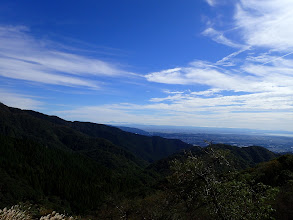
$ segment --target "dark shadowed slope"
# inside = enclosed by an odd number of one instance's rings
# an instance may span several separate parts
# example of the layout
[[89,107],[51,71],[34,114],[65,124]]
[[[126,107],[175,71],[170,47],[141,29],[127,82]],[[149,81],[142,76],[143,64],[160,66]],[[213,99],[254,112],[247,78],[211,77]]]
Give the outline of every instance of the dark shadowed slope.
[[131,133],[123,131],[117,128],[105,125],[85,122],[69,122],[55,116],[50,116],[30,110],[22,110],[8,107],[0,103],[0,134],[7,136],[20,138],[25,137],[46,145],[76,151],[81,151],[88,155],[91,155],[95,159],[93,155],[99,155],[94,151],[99,150],[100,146],[107,145],[109,151],[114,151],[125,156],[129,159],[137,163],[144,164],[166,157],[182,149],[190,148],[191,146],[179,140],[171,140],[159,137],[150,137]]
[[[86,213],[89,211],[96,210],[110,198],[123,198],[136,190],[140,192],[144,190],[152,179],[134,164],[128,163],[126,159],[113,154],[104,154],[105,160],[101,159],[97,162],[77,152],[71,152],[56,148],[43,146],[43,145],[27,139],[22,139],[0,136],[0,209],[14,205],[23,202],[29,201],[30,203],[37,204],[62,212]],[[118,164],[114,168],[111,164],[114,162]]]
[[[280,156],[280,154],[271,152],[265,148],[257,146],[245,147],[242,148],[234,146],[222,144],[214,144],[209,146],[215,150],[220,150],[225,152],[226,158],[230,163],[232,167],[238,170],[247,169],[245,168],[253,167],[262,162],[268,161]],[[196,146],[185,152],[176,153],[166,158],[164,158],[155,162],[147,168],[160,174],[170,174],[170,165],[174,159],[184,159],[188,156],[190,152],[194,155],[200,156],[205,154],[205,148]]]

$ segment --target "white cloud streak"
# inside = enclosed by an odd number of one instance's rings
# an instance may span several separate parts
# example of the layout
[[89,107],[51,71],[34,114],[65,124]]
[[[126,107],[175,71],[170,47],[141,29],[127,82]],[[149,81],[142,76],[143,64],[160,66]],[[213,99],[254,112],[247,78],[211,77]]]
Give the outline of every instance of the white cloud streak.
[[209,37],[216,42],[230,47],[237,48],[244,48],[245,46],[241,44],[236,43],[226,37],[225,37],[224,33],[221,32],[211,27],[209,27],[202,33],[203,35]]
[[[259,66],[252,64],[245,64],[242,68],[242,70],[253,74],[254,75],[240,74],[236,72],[225,69],[219,68],[212,64],[208,64],[205,62],[197,61],[192,63],[187,67],[183,67],[165,70],[158,72],[151,73],[146,75],[146,79],[152,82],[162,83],[167,84],[190,85],[205,85],[209,86],[214,89],[235,91],[238,92],[240,91],[245,92],[255,92],[274,91],[283,86],[282,79],[287,83],[293,80],[290,76],[286,76],[285,71],[289,69],[283,69],[283,72],[279,72],[281,67],[271,67]],[[271,76],[265,75],[270,72],[272,73],[281,73],[278,75],[279,79],[278,82],[271,80]],[[263,75],[257,73],[261,72],[256,70],[257,67],[262,70]],[[255,71],[251,69],[252,65],[255,69]]]
[[293,30],[291,27],[293,23],[293,16],[292,12],[293,8],[293,1],[289,0],[240,0],[236,6],[235,21],[235,25],[241,29],[241,33],[245,42],[249,45],[257,47],[261,47],[273,49],[279,51],[287,51],[291,52],[293,49]]
[[215,6],[216,4],[216,0],[206,0],[207,3],[211,6]]
[[237,65],[230,60],[232,59],[238,55],[250,49],[250,47],[246,47],[230,54],[227,56],[216,62],[216,65],[225,66],[234,66]]
[[[234,16],[230,19],[229,28],[225,30],[220,30],[223,28],[223,24],[217,26],[220,22],[213,22],[202,34],[209,37],[219,43],[230,47],[237,48],[249,47],[270,49],[281,52],[293,52],[293,30],[291,27],[293,23],[293,16],[292,12],[293,8],[293,1],[289,0],[237,0],[228,2],[234,4],[235,10]],[[214,1],[207,1],[211,7],[215,7]]]
[[14,79],[25,80],[42,83],[49,84],[68,86],[81,86],[93,88],[99,88],[94,82],[89,80],[85,80],[81,78],[66,76],[68,75],[59,74],[41,65],[32,63],[26,61],[18,60],[13,59],[4,57],[0,57],[0,75],[5,77]]
[[34,81],[40,83],[68,86],[87,87],[96,89],[100,87],[96,77],[101,76],[108,76],[108,77],[132,75],[132,74],[121,69],[115,65],[101,60],[86,57],[71,53],[49,48],[45,41],[38,40],[30,35],[28,29],[25,27],[14,27],[0,26],[0,75],[6,77],[16,79]]

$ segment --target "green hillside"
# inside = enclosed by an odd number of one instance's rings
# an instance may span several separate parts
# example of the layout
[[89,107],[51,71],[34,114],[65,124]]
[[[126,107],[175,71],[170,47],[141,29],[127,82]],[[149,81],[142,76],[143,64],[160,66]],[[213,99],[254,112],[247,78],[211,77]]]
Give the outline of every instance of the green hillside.
[[[225,156],[233,168],[239,170],[245,169],[251,167],[253,167],[262,162],[268,161],[277,157],[281,155],[271,152],[265,148],[257,146],[245,147],[241,148],[234,146],[222,144],[213,144],[209,146],[215,150],[219,150],[225,152]],[[206,148],[196,146],[186,151],[179,152],[157,161],[151,164],[148,168],[151,171],[159,174],[166,175],[170,174],[170,165],[172,161],[176,159],[185,160],[189,154],[185,154],[190,152],[194,155],[199,156],[204,155],[206,151]]]
[[153,180],[153,175],[142,169],[152,161],[158,159],[190,146],[178,140],[170,140],[158,137],[147,137],[125,132],[113,127],[91,123],[69,122],[54,116],[48,116],[34,111],[11,108],[0,103],[0,144],[1,148],[0,161],[0,166],[2,177],[0,181],[1,207],[15,204],[21,201],[30,201],[48,206],[52,205],[57,209],[62,209],[79,213],[98,209],[101,205],[110,199],[117,199],[144,194],[144,190],[148,188]]
[[[55,148],[50,148],[29,140],[0,136],[0,172],[1,176],[0,185],[0,207],[10,206],[22,201],[29,201],[35,204],[42,204],[55,210],[65,210],[69,213],[73,211],[79,213],[84,213],[98,208],[110,197],[114,197],[119,198],[119,193],[127,193],[130,189],[134,189],[142,187],[148,179],[134,163],[130,164],[123,160],[110,155],[112,162],[120,163],[121,167],[109,167],[106,158],[101,164],[79,153],[66,151]],[[104,157],[108,157],[105,153]]]
[[[128,153],[127,157],[141,165],[145,165],[156,160],[163,158],[179,150],[190,148],[191,146],[179,140],[171,140],[159,137],[151,137],[125,132],[117,128],[100,124],[81,122],[72,122],[66,121],[55,116],[49,116],[36,112],[28,110],[22,110],[8,107],[0,103],[0,134],[12,137],[20,138],[25,137],[48,146],[77,151],[86,151],[91,152],[97,149],[100,144],[104,146],[105,139],[118,147],[116,151],[120,151],[124,154]],[[88,153],[88,155],[98,155],[96,154]],[[131,154],[133,155],[131,159]]]
[[266,162],[258,164],[255,168],[249,169],[243,172],[243,175],[247,175],[251,177],[254,181],[263,183],[270,186],[278,188],[279,192],[272,206],[276,209],[275,218],[283,220],[288,220],[293,218],[293,159],[293,155],[284,155],[272,160]]

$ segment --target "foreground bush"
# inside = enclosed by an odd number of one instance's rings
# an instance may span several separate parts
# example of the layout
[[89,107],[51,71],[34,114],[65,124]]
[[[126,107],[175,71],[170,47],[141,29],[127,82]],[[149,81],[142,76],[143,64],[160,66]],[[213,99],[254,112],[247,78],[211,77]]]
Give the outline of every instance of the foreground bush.
[[[0,208],[0,220],[31,220],[33,219],[30,213],[30,207],[23,207],[20,205],[14,205],[16,206],[12,206],[10,209],[4,208],[2,211]],[[60,214],[54,211],[52,213],[44,216],[40,217],[40,220],[73,220],[77,218],[69,217],[65,216],[64,214]]]
[[14,219],[23,220],[27,220],[31,219],[30,215],[25,211],[21,209],[22,208],[18,205],[14,205],[16,206],[13,206],[9,209],[5,208],[2,210],[0,210],[0,219],[7,220],[16,220]]

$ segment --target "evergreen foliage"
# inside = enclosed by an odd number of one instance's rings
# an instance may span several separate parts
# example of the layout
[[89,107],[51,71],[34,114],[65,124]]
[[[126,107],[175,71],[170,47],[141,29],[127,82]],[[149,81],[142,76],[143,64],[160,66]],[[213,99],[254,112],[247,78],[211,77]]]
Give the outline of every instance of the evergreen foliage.
[[7,136],[19,138],[28,138],[44,145],[51,147],[56,147],[61,149],[74,150],[81,150],[84,154],[86,148],[91,153],[92,149],[104,144],[106,140],[116,146],[116,150],[127,156],[127,158],[132,160],[139,165],[144,166],[148,165],[149,163],[166,157],[180,150],[190,148],[192,146],[179,140],[171,140],[159,137],[152,137],[135,134],[123,131],[115,127],[99,124],[84,122],[69,122],[55,116],[49,116],[36,112],[28,110],[24,110],[8,107],[0,103],[0,134]]
[[148,181],[147,174],[143,177],[140,170],[132,167],[132,171],[128,169],[127,164],[124,167],[124,172],[120,172],[121,169],[111,169],[104,165],[98,163],[79,153],[65,151],[55,148],[48,148],[29,140],[0,136],[0,173],[1,177],[0,184],[0,207],[7,207],[22,201],[29,201],[32,203],[40,203],[53,208],[55,210],[60,211],[83,213],[99,208],[106,199],[111,196],[118,198],[120,192],[126,193],[131,189],[142,187],[143,184],[141,180]]

